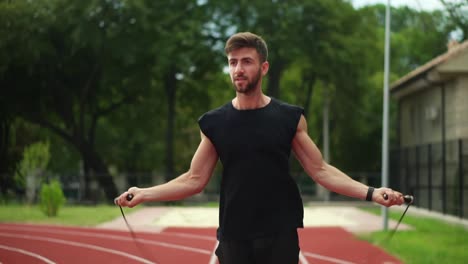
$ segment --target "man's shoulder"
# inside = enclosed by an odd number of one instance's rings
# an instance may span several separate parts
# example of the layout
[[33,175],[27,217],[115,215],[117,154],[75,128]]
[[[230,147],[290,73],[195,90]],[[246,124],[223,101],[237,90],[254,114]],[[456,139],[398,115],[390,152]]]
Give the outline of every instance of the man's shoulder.
[[301,107],[297,105],[291,104],[272,97],[273,98],[271,98],[274,103],[284,110],[289,111],[299,112],[303,113],[304,109]]
[[210,110],[203,114],[202,116],[214,116],[221,115],[226,112],[227,112],[229,108],[230,102],[223,105]]
[[229,110],[230,103],[226,103],[226,104],[210,110],[201,115],[199,119],[199,122],[203,120],[210,120],[224,117],[226,112]]

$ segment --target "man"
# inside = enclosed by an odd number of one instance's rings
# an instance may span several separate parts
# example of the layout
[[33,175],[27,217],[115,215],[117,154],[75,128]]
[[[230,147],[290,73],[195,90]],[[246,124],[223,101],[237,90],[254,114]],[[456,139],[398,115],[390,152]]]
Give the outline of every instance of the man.
[[[201,192],[207,184],[219,159],[223,166],[220,199],[218,236],[219,243],[216,253],[221,264],[277,263],[281,264],[298,263],[299,247],[297,228],[303,227],[303,204],[296,184],[289,174],[289,157],[292,150],[308,175],[315,181],[329,190],[346,196],[373,201],[385,206],[400,205],[404,202],[402,194],[387,188],[374,189],[352,179],[336,168],[323,161],[321,153],[307,133],[307,125],[302,108],[288,104],[262,94],[262,77],[266,75],[269,69],[267,45],[261,37],[248,32],[234,34],[228,39],[225,49],[229,65],[230,76],[236,92],[236,97],[225,105],[204,114],[199,120],[201,135],[201,141],[193,157],[189,170],[172,181],[148,188],[132,187],[116,199],[116,204],[132,207],[143,202],[177,200],[182,199]],[[134,195],[131,201],[125,200],[128,194]]]

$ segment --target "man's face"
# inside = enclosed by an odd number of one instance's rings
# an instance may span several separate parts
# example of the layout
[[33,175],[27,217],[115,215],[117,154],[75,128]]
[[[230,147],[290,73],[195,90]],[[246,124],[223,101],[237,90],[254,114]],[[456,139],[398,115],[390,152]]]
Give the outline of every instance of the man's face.
[[240,93],[248,94],[257,89],[261,89],[261,78],[267,73],[268,69],[268,62],[261,63],[256,49],[252,48],[240,48],[229,53],[228,56],[229,69],[231,80],[237,92]]

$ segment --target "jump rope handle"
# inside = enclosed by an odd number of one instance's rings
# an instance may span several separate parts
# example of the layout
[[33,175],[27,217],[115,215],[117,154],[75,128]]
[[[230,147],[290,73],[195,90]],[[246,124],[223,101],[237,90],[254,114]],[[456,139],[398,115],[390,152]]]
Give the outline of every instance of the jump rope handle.
[[[412,204],[414,200],[414,197],[411,195],[406,195],[403,197],[406,204]],[[388,199],[388,195],[386,194],[383,195],[383,196],[386,201]]]
[[[127,201],[131,201],[133,199],[134,195],[130,193],[128,195],[127,193],[126,199]],[[117,199],[119,198],[115,198],[114,200],[114,204],[118,205],[117,204]]]

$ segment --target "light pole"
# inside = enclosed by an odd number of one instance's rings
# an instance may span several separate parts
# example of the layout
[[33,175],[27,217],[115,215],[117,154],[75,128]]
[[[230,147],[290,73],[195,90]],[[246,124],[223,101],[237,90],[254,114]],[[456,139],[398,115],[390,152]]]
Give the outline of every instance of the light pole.
[[[383,108],[383,118],[382,141],[382,171],[381,178],[383,187],[388,187],[388,164],[389,160],[388,156],[389,152],[388,147],[389,138],[388,140],[389,120],[389,73],[390,51],[390,0],[387,0],[386,10],[385,29],[385,44],[384,67],[384,75]],[[383,206],[381,209],[383,224],[383,230],[386,231],[388,230],[388,208]]]

